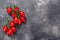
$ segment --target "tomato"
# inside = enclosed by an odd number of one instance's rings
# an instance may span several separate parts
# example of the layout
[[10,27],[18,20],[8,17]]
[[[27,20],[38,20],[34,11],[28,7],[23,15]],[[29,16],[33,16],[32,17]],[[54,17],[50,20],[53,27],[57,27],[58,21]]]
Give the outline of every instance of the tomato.
[[10,26],[13,27],[14,26],[14,22],[12,21],[10,21]]
[[10,14],[12,13],[12,8],[8,7],[10,8],[7,8],[7,13]]
[[21,24],[21,20],[19,18],[18,22],[19,26]]
[[16,17],[15,16],[14,21],[15,24],[18,23],[18,18]]
[[14,33],[16,32],[16,28],[14,27],[11,28]]
[[12,36],[13,34],[12,28],[11,30],[10,28],[7,32],[7,33],[8,36]]
[[6,24],[3,28],[3,31],[6,32],[8,31],[8,26]]
[[22,11],[21,10],[20,15],[21,17],[25,17],[25,13]]
[[25,17],[21,17],[21,22],[26,23],[26,21]]
[[15,12],[19,11],[19,9],[20,8],[16,7],[14,9]]
[[14,12],[13,14],[12,12],[12,17],[15,18],[16,16],[16,12]]

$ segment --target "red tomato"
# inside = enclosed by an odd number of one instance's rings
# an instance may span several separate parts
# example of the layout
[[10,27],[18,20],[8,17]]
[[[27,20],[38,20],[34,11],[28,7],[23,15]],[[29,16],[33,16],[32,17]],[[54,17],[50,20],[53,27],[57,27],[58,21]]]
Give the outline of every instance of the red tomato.
[[26,23],[26,21],[25,17],[21,17],[21,22]]
[[22,11],[21,10],[20,15],[21,17],[25,17],[25,13]]
[[16,17],[16,13],[14,13],[16,12],[12,13],[12,17],[15,18]]
[[7,8],[7,13],[10,14],[12,13],[12,8]]
[[20,9],[17,7],[15,7],[14,10],[16,12]]
[[15,24],[18,23],[18,18],[16,17],[15,16],[14,21]]
[[3,28],[3,31],[6,32],[8,31],[8,26],[5,25]]
[[13,27],[14,26],[14,22],[12,21],[10,21],[10,26]]
[[16,28],[14,27],[11,28],[14,33],[16,32]]
[[8,36],[12,36],[13,34],[12,28],[11,30],[10,28],[7,32],[7,33]]
[[21,20],[19,18],[18,22],[19,26],[21,24]]

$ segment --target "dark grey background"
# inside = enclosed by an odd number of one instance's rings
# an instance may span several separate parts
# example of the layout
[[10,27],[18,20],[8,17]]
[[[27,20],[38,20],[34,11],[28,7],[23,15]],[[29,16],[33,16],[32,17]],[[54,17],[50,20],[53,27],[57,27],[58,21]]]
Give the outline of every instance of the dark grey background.
[[[0,0],[0,40],[60,40],[60,0]],[[20,27],[21,26],[17,26],[21,28],[18,29],[17,30],[17,34],[13,35],[15,36],[10,37],[5,34],[2,29],[3,26],[6,21],[6,19],[5,21],[6,17],[10,17],[7,19],[12,20],[12,17],[9,16],[6,11],[5,8],[8,4],[8,7],[10,5],[14,5],[12,4],[17,4],[19,7],[21,9],[25,12],[27,20],[27,23],[26,24],[22,24],[22,26]]]

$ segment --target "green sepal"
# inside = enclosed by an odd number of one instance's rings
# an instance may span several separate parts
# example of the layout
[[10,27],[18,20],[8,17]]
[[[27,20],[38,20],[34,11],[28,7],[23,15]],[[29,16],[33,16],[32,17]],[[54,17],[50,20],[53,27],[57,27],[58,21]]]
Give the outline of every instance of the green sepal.
[[20,15],[19,12],[17,16],[18,18],[19,19],[20,19]]
[[20,15],[17,11],[16,16],[17,14],[17,18],[20,18]]
[[13,5],[13,8],[17,7],[17,5]]

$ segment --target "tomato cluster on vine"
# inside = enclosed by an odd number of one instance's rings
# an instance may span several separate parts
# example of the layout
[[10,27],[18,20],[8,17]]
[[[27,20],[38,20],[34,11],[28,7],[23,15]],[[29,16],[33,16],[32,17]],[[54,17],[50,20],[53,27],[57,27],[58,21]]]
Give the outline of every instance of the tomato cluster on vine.
[[15,26],[17,23],[17,25],[21,25],[22,23],[26,23],[26,21],[25,12],[19,9],[19,7],[15,5],[12,7],[10,4],[10,6],[6,8],[7,13],[12,16],[13,20],[11,21],[7,20],[7,23],[3,26],[3,30],[7,35],[11,36],[15,33],[16,33],[17,30]]

